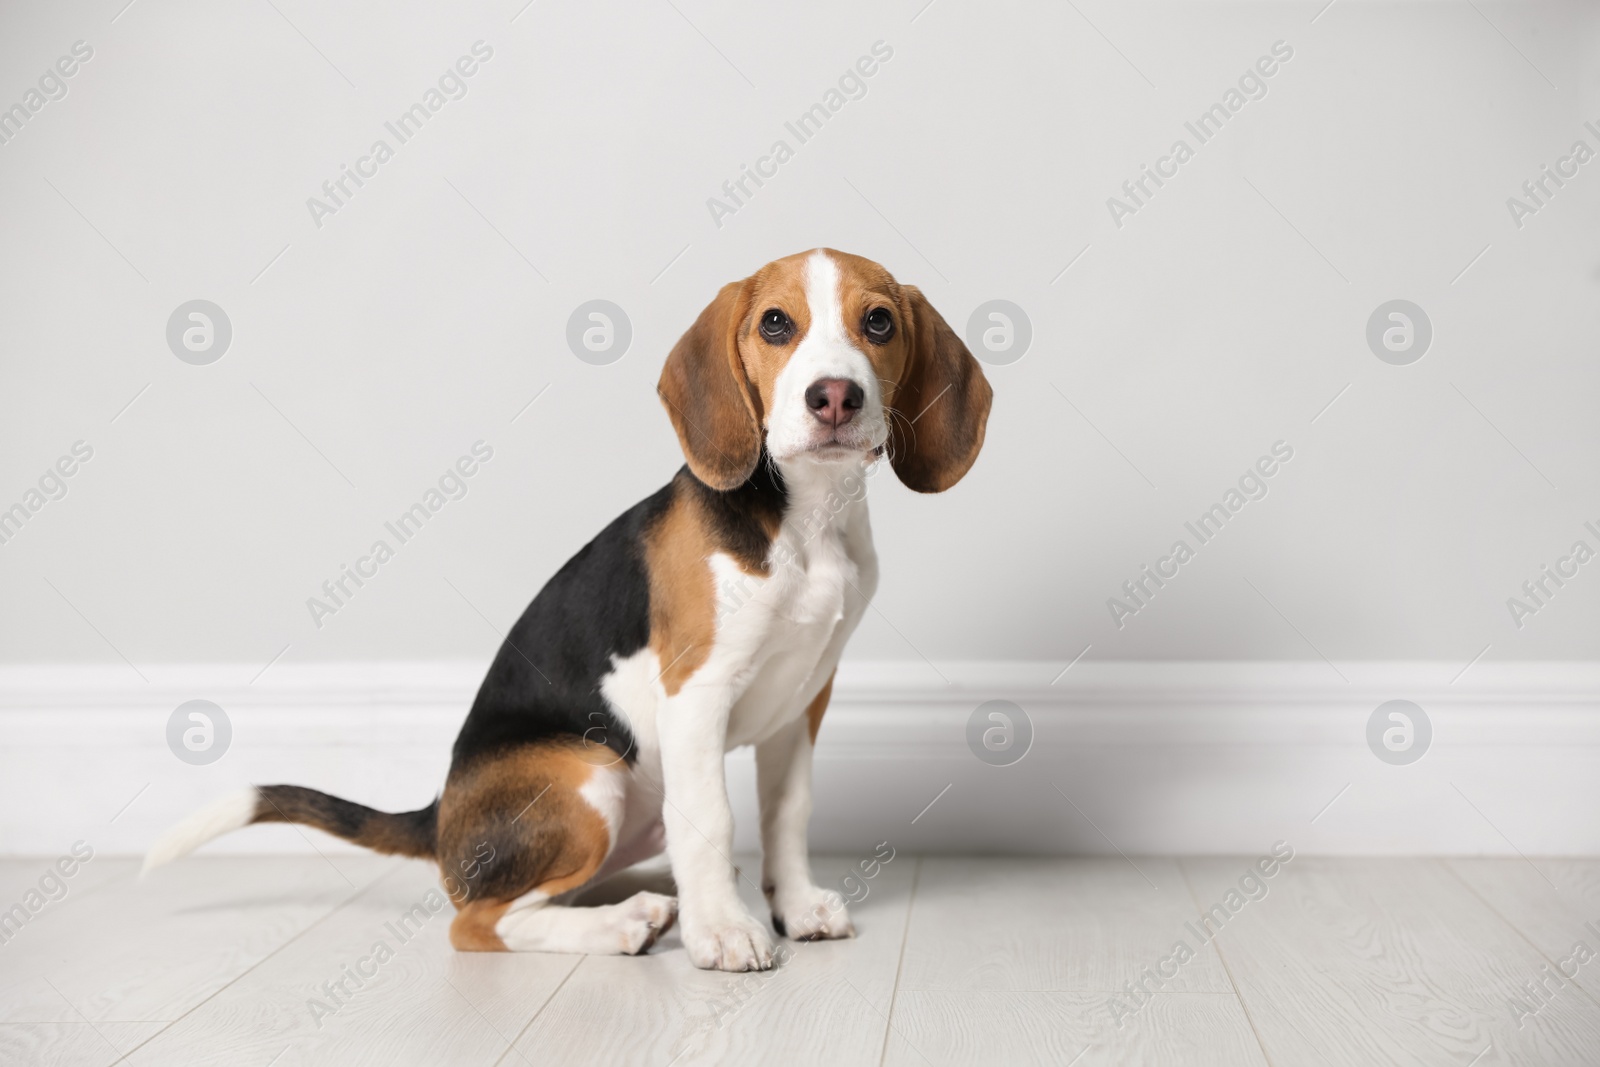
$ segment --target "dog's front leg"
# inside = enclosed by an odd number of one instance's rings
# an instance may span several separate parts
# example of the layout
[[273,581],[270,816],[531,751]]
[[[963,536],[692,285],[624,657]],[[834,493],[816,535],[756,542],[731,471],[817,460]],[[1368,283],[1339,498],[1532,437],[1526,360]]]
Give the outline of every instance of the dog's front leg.
[[726,686],[688,686],[666,699],[658,720],[664,791],[664,817],[668,851],[679,894],[679,927],[690,959],[697,967],[730,971],[766,970],[773,965],[773,943],[765,925],[754,918],[739,898],[732,859],[733,820],[726,788],[724,758],[728,719],[734,695]]
[[[763,888],[778,932],[796,940],[832,939],[854,937],[855,931],[840,894],[822,889],[813,883],[809,862],[807,837],[811,806],[812,741],[808,717],[801,717],[756,747],[763,853]],[[827,701],[826,689],[817,699]]]

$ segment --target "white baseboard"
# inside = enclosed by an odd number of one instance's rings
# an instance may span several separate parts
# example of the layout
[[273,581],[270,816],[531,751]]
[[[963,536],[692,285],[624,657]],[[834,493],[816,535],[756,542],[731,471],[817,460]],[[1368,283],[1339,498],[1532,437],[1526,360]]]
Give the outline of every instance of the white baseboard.
[[[1084,662],[1057,678],[1065,663],[850,663],[842,668],[818,743],[813,843],[818,850],[858,850],[883,840],[916,851],[1258,853],[1280,838],[1309,854],[1600,854],[1600,663],[1477,663],[1452,683],[1460,663],[1247,663]],[[145,668],[149,683],[119,665],[0,666],[0,853],[54,855],[82,837],[103,853],[140,853],[161,829],[205,801],[246,782],[308,784],[388,811],[422,807],[442,784],[452,741],[481,677],[481,664],[348,664],[274,667],[251,685],[260,665]],[[209,767],[183,764],[166,748],[165,723],[176,705],[199,697],[226,708],[234,728],[230,751]],[[1382,763],[1365,745],[1366,721],[1376,705],[1396,697],[1415,701],[1431,718],[1434,737],[1426,757],[1406,767]],[[974,707],[995,698],[1024,707],[1034,725],[1033,747],[1020,762],[1003,768],[982,763],[966,746],[966,727]],[[245,852],[345,850],[343,842],[287,827],[253,827],[210,847]],[[747,750],[729,758],[740,848],[755,847],[753,763]]]

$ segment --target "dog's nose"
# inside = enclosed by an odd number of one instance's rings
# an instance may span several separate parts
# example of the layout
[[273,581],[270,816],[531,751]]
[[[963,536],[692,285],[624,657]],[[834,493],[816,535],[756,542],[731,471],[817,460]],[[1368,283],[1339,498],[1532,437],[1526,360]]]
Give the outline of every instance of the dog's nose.
[[864,399],[863,388],[853,381],[840,378],[825,378],[815,382],[804,391],[806,404],[812,415],[825,425],[837,427],[849,422],[862,407]]

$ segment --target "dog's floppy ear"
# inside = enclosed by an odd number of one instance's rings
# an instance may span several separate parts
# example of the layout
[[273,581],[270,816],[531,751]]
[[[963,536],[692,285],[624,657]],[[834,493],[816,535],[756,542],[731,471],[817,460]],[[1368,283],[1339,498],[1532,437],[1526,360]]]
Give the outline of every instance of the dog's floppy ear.
[[957,483],[976,460],[984,439],[993,392],[975,359],[955,332],[916,287],[907,285],[902,290],[912,311],[909,360],[894,394],[894,408],[900,417],[892,419],[891,462],[898,477],[908,487],[921,493],[942,492]]
[[762,449],[760,428],[737,343],[737,334],[747,314],[747,282],[726,284],[669,353],[658,384],[658,393],[674,426],[690,468],[696,477],[715,490],[732,490],[745,482],[754,470]]

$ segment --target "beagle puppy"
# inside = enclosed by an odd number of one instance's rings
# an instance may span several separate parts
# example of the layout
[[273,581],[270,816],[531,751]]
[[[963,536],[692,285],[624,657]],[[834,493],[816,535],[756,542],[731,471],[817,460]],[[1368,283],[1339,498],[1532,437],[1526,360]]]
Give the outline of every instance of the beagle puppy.
[[[300,786],[262,785],[218,801],[169,830],[147,855],[146,869],[179,857],[226,831],[257,822],[310,825],[377,851],[435,860],[457,911],[449,933],[456,949],[640,954],[677,918],[690,960],[701,969],[762,970],[772,966],[774,941],[737,895],[724,756],[736,746],[756,746],[763,855],[762,885],[777,933],[796,939],[845,938],[855,931],[841,900],[814,884],[807,855],[812,750],[841,654],[878,583],[863,479],[881,456],[914,491],[941,492],[963,478],[981,450],[992,394],[976,360],[922,293],[867,259],[824,248],[780,259],[721,290],[668,355],[657,389],[688,461],[668,485],[622,514],[556,572],[516,622],[491,665],[457,739],[444,792],[422,810],[392,815]],[[618,904],[573,906],[577,891],[666,849],[679,897],[642,892]]]

